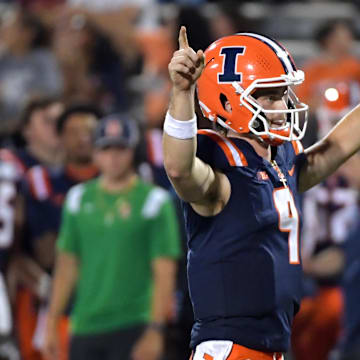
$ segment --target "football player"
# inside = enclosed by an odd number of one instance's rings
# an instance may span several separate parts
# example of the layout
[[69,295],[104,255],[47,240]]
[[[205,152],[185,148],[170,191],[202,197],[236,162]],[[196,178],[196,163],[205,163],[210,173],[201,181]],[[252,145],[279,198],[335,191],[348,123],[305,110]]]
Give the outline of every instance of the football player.
[[[92,138],[95,127],[100,116],[100,112],[97,108],[87,104],[75,104],[67,107],[58,118],[56,123],[57,131],[64,153],[65,160],[63,167],[53,168],[37,165],[29,169],[21,190],[24,204],[24,219],[23,230],[24,236],[18,256],[18,266],[21,271],[24,288],[18,292],[17,301],[17,325],[21,350],[24,359],[42,359],[41,350],[44,329],[42,325],[45,317],[51,282],[51,274],[54,260],[55,242],[61,219],[61,212],[64,199],[67,192],[73,185],[97,176],[98,171],[92,162]],[[63,317],[60,327],[62,350],[62,353],[66,354],[67,336],[67,317]]]
[[[279,43],[265,36],[253,33],[241,33],[224,37],[211,44],[205,52],[192,50],[187,41],[186,30],[183,26],[179,34],[179,49],[174,54],[168,68],[172,83],[172,95],[164,126],[164,160],[167,173],[179,196],[183,199],[189,250],[188,257],[189,286],[195,317],[191,341],[195,359],[265,360],[281,359],[288,348],[292,321],[300,306],[302,272],[299,248],[299,233],[301,218],[299,206],[299,194],[325,179],[360,148],[360,106],[354,109],[322,140],[304,151],[300,143],[305,131],[308,106],[298,100],[291,88],[304,81],[304,73],[297,69],[287,50]],[[198,131],[194,109],[196,84],[199,104],[203,114],[212,123],[212,129]]]

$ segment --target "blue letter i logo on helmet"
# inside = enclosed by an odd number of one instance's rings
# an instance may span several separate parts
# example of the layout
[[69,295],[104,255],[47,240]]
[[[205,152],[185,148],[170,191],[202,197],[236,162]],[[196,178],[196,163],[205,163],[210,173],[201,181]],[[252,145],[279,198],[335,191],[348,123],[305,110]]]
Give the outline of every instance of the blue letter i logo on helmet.
[[223,72],[220,74],[218,74],[218,83],[225,83],[223,82],[230,83],[235,81],[240,83],[242,78],[242,73],[236,73],[237,59],[238,55],[243,55],[245,51],[245,47],[223,47],[220,52],[221,55],[224,56],[223,68]]

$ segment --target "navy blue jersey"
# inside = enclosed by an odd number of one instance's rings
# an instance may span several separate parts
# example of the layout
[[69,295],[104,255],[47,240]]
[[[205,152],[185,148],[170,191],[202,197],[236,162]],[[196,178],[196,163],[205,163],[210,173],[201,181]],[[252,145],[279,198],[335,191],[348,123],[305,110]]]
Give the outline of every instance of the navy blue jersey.
[[359,351],[360,347],[360,312],[359,308],[360,300],[360,243],[359,239],[360,235],[360,221],[358,220],[356,224],[354,224],[350,233],[343,245],[346,257],[345,265],[345,272],[343,282],[343,286],[345,301],[344,331],[342,344],[344,353],[350,353],[353,351]]
[[60,226],[61,220],[62,207],[66,194],[70,188],[79,183],[79,180],[73,176],[66,168],[49,169],[39,165],[33,167],[28,170],[27,175],[22,184],[22,194],[24,198],[26,215],[25,220],[26,236],[24,240],[23,248],[29,255],[34,256],[34,250],[36,247],[36,241],[42,236],[48,233],[57,234]]
[[[238,344],[257,350],[276,352],[288,350],[292,320],[299,308],[302,286],[302,281],[299,248],[300,216],[300,205],[297,190],[298,170],[305,159],[300,142],[286,143],[274,149],[277,168],[256,154],[252,146],[244,140],[232,138],[225,138],[211,130],[200,130],[198,137],[198,157],[227,176],[231,185],[231,195],[227,204],[220,214],[212,217],[203,217],[194,212],[189,204],[184,204],[185,221],[188,238],[188,273],[190,294],[194,310],[195,322],[192,332],[191,348],[206,340],[230,340]],[[286,185],[279,179],[286,176]]]

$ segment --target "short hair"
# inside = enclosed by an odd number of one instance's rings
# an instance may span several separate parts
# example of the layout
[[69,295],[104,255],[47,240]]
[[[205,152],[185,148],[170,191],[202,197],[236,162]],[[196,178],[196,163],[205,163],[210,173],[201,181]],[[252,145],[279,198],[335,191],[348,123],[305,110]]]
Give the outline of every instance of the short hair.
[[90,114],[95,116],[98,121],[103,115],[101,110],[96,106],[91,104],[85,104],[87,103],[83,104],[73,104],[68,106],[64,111],[58,118],[56,124],[56,129],[58,134],[62,133],[67,121],[68,121],[71,116],[75,114]]
[[354,26],[350,19],[345,21],[344,19],[330,19],[321,25],[317,30],[314,37],[315,40],[320,47],[323,48],[325,47],[325,43],[329,36],[333,33],[337,26],[342,25],[348,28],[353,35],[355,34]]
[[29,123],[32,116],[35,111],[40,110],[46,109],[49,106],[55,103],[61,102],[61,99],[57,97],[45,96],[37,96],[39,97],[34,97],[30,99],[29,100],[25,106],[20,116],[19,120],[19,124],[20,130],[23,130]]

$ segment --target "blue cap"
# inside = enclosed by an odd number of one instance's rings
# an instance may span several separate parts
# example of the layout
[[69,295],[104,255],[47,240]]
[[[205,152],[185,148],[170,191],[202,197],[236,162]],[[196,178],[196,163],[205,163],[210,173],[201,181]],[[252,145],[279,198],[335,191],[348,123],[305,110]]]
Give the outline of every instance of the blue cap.
[[120,146],[128,148],[135,148],[139,141],[139,130],[136,121],[128,116],[127,114],[111,114],[101,119],[98,126],[95,131],[95,147],[99,147],[102,148],[112,146]]

